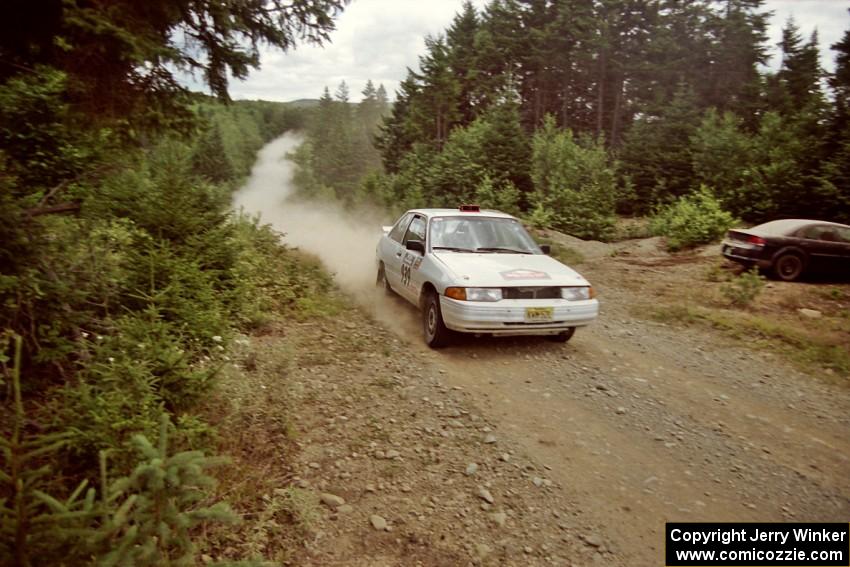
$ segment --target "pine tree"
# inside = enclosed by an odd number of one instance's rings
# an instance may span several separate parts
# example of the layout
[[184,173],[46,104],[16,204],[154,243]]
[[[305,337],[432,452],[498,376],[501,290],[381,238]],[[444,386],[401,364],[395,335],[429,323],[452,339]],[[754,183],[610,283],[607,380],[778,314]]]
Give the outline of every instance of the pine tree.
[[487,4],[479,19],[479,26],[474,41],[475,55],[475,78],[472,97],[477,107],[483,109],[496,102],[510,81],[514,80],[518,67],[519,52],[518,41],[519,32],[522,28],[517,4],[515,0],[495,0]]
[[426,135],[426,139],[430,140],[437,148],[441,148],[446,141],[453,126],[458,123],[460,116],[458,109],[460,86],[450,66],[449,50],[443,37],[427,37],[425,41],[427,51],[426,55],[420,58],[420,73],[418,77],[423,85],[420,94],[414,98],[411,108],[411,118]]
[[829,82],[834,98],[834,107],[832,115],[830,128],[831,132],[830,148],[834,150],[840,145],[847,129],[850,125],[850,30],[846,30],[841,40],[830,47],[836,52],[835,61],[835,71],[829,78]]
[[500,187],[507,183],[524,194],[531,191],[531,181],[529,175],[529,166],[531,155],[530,142],[521,124],[518,102],[508,95],[503,102],[493,105],[482,115],[481,119],[487,126],[483,133],[481,145],[485,159],[484,164],[495,186]]
[[219,124],[214,120],[201,136],[192,154],[192,166],[195,173],[214,183],[224,183],[232,181],[236,176],[235,170],[225,149]]
[[378,98],[379,93],[369,79],[366,86],[362,92],[363,97],[357,108],[357,114],[359,120],[355,135],[353,153],[360,166],[359,168],[362,172],[380,168],[380,154],[375,145],[374,138],[382,115],[381,106],[386,104],[385,99],[382,103]]
[[720,11],[712,11],[707,19],[706,31],[714,38],[710,50],[711,63],[702,93],[701,106],[734,111],[744,118],[746,124],[752,127],[761,108],[761,77],[757,68],[767,63],[768,56],[766,44],[769,13],[763,10],[764,0],[714,0],[721,5]]
[[370,78],[362,92],[363,97],[359,103],[357,111],[361,121],[365,129],[370,130],[377,122],[380,116],[380,112],[378,104],[377,92]]
[[622,173],[628,177],[633,185],[635,195],[631,203],[624,204],[628,212],[648,212],[657,202],[666,198],[684,195],[693,188],[693,172],[691,140],[700,122],[700,113],[694,92],[685,84],[681,84],[672,101],[657,115],[647,114],[638,119],[627,134],[619,155]]
[[220,463],[221,459],[207,457],[199,451],[187,451],[171,454],[168,449],[169,423],[167,416],[162,417],[158,444],[154,445],[141,434],[132,439],[141,460],[129,476],[120,478],[109,484],[106,479],[106,458],[102,456],[101,461],[103,518],[92,543],[100,565],[177,566],[194,564],[194,545],[191,538],[191,530],[197,525],[207,521],[234,523],[238,520],[227,504],[220,502],[207,507],[201,504],[215,481],[205,470]]
[[389,99],[385,88],[383,84],[379,84],[378,88],[376,92],[376,103],[378,111],[379,116],[383,118],[386,116],[390,109]]
[[448,51],[448,60],[449,66],[458,84],[457,103],[458,120],[461,125],[469,124],[474,118],[476,114],[476,102],[474,98],[474,88],[477,74],[476,63],[475,37],[479,25],[477,12],[470,1],[466,0],[460,13],[456,14],[452,23],[446,33],[446,43]]
[[784,115],[792,115],[801,109],[809,107],[817,113],[823,108],[823,94],[820,86],[823,73],[819,63],[818,32],[813,32],[809,41],[804,44],[800,31],[793,18],[790,17],[782,31],[782,39],[780,43],[782,61],[780,69],[771,83],[770,101],[771,107]]
[[401,83],[396,95],[396,100],[388,117],[386,117],[375,142],[376,146],[381,152],[384,167],[387,172],[394,173],[399,171],[404,155],[412,149],[414,142],[425,139],[424,134],[416,131],[412,116],[412,106],[414,99],[418,97],[420,90],[419,84],[415,73],[408,69],[408,75]]
[[608,236],[613,226],[617,194],[616,173],[608,163],[607,153],[601,143],[586,136],[578,142],[569,130],[559,130],[552,116],[546,116],[542,126],[535,132],[532,142],[532,156],[531,175],[534,185],[532,203],[536,217],[543,220],[543,224],[581,238],[604,239]]
[[834,95],[834,107],[830,122],[830,132],[826,150],[828,157],[824,165],[824,182],[829,184],[834,190],[835,202],[831,209],[831,218],[841,222],[850,222],[850,30],[846,30],[842,39],[830,48],[836,52],[836,69],[829,82]]

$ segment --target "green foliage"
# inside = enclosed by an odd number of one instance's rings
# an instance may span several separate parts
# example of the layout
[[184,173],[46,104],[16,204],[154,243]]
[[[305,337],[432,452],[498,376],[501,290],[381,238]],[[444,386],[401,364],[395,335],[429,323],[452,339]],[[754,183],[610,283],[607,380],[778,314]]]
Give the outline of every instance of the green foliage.
[[737,307],[745,307],[751,304],[763,289],[765,284],[765,278],[761,276],[757,267],[753,267],[721,286],[721,291],[731,304]]
[[[781,68],[775,75],[764,71],[769,51],[766,32],[769,20],[763,0],[728,0],[719,10],[716,0],[660,3],[496,2],[479,11],[466,4],[442,36],[429,39],[418,69],[409,71],[377,141],[388,174],[403,174],[408,156],[424,145],[437,155],[425,182],[409,183],[409,193],[422,193],[427,204],[444,205],[470,194],[487,174],[498,187],[506,175],[521,192],[519,209],[542,226],[557,223],[586,234],[607,232],[605,215],[593,215],[588,227],[576,226],[576,216],[557,218],[564,205],[553,208],[530,195],[527,143],[523,154],[522,140],[545,128],[544,116],[551,115],[558,127],[569,128],[587,149],[586,137],[604,141],[608,167],[616,165],[623,188],[617,195],[619,213],[646,214],[659,204],[690,193],[703,183],[714,188],[725,209],[754,222],[782,216],[842,220],[850,197],[850,179],[848,162],[847,41],[836,44],[837,71],[830,80],[835,102],[824,94],[816,33],[806,42],[792,23],[783,34]],[[395,206],[405,198],[404,178],[393,180]],[[489,124],[497,143],[487,144],[479,120]]]
[[650,230],[656,235],[666,237],[667,248],[672,251],[712,242],[722,236],[735,222],[734,216],[723,210],[711,190],[703,186],[699,190],[657,210],[650,224]]
[[308,141],[292,157],[299,167],[295,180],[296,185],[303,194],[315,198],[330,198],[350,204],[360,199],[359,186],[362,177],[372,171],[380,169],[380,157],[372,143],[380,120],[388,112],[389,104],[382,85],[376,90],[370,81],[363,93],[364,97],[359,105],[352,105],[349,101],[348,87],[343,81],[333,98],[327,88],[309,120],[307,129]]
[[195,173],[213,183],[222,183],[230,181],[235,177],[234,167],[231,163],[225,148],[220,126],[216,123],[209,125],[198,141],[193,151],[192,158],[192,168]]
[[610,235],[615,219],[614,214],[617,192],[615,171],[608,163],[607,155],[601,144],[586,140],[576,141],[570,131],[558,130],[552,117],[547,117],[542,127],[536,132],[532,142],[533,153],[531,175],[535,191],[532,198],[535,207],[532,217],[535,223],[560,230],[581,238],[605,239]]
[[[702,184],[712,187],[725,210],[755,223],[782,216],[843,220],[850,201],[846,82],[846,42],[835,45],[840,64],[830,83],[835,92],[834,104],[823,93],[816,34],[806,43],[790,23],[782,41],[782,66],[777,74],[765,73],[768,16],[761,0],[730,0],[718,11],[715,0],[684,2],[615,4],[498,2],[479,11],[467,3],[442,36],[428,38],[418,70],[410,70],[376,139],[388,178],[363,174],[375,164],[373,150],[350,151],[353,127],[329,92],[321,99],[319,116],[337,116],[337,121],[320,120],[308,137],[313,146],[305,186],[311,195],[333,195],[347,203],[368,201],[397,210],[411,203],[447,207],[474,198],[486,177],[499,189],[509,180],[519,191],[517,210],[539,226],[557,227],[585,237],[610,237],[611,201],[622,214],[647,214],[659,205],[693,192]],[[541,170],[551,166],[532,159],[529,137],[550,136],[547,115],[556,127],[574,132],[573,146],[587,151],[583,154],[565,146],[562,153],[573,154],[561,169],[572,184],[541,188]],[[482,197],[494,202],[485,183]],[[577,170],[585,170],[584,179],[575,179]],[[535,166],[538,183],[530,183]]]
[[583,254],[571,247],[559,244],[544,236],[535,235],[536,241],[542,245],[550,245],[550,256],[567,265],[572,266],[576,266],[586,261]]
[[[11,337],[7,333],[6,338],[12,338],[14,347],[13,364],[10,374],[13,396],[12,431],[10,437],[0,437],[0,554],[0,563],[21,566],[31,565],[33,557],[55,556],[63,543],[56,540],[58,534],[68,538],[67,529],[90,517],[94,494],[92,488],[87,491],[83,500],[79,499],[86,487],[86,481],[81,482],[65,501],[61,503],[46,493],[51,471],[49,466],[41,463],[67,443],[67,436],[62,432],[28,436],[25,430],[25,414],[21,391],[21,374],[22,340],[20,336]],[[6,359],[3,363],[4,375],[7,370]]]
[[476,189],[475,196],[475,200],[481,207],[495,209],[510,214],[515,215],[519,214],[519,208],[520,192],[510,180],[504,181],[501,187],[496,187],[490,177],[486,175]]
[[747,168],[752,159],[753,139],[742,130],[741,120],[735,115],[728,112],[721,115],[711,109],[704,117],[700,126],[693,135],[692,141],[694,174],[699,182],[714,189],[715,196],[732,212],[739,215],[763,207],[765,196],[755,194],[745,177]]
[[32,73],[23,74],[12,78],[0,85],[0,107],[4,108],[0,120],[0,148],[9,158],[5,165],[8,169],[8,173],[20,179],[19,189],[51,188],[57,184],[81,173],[84,169],[92,166],[91,161],[100,144],[99,133],[74,128],[76,118],[65,99],[68,86],[67,75],[52,68],[40,66]]
[[144,435],[134,436],[133,441],[139,461],[130,475],[116,480],[107,487],[105,457],[101,465],[103,501],[101,505],[104,512],[93,538],[93,546],[100,565],[194,565],[194,547],[190,535],[193,528],[204,521],[235,522],[237,518],[226,504],[219,502],[209,507],[201,504],[215,480],[206,473],[207,469],[220,463],[221,459],[210,458],[198,451],[186,451],[168,454],[169,422],[164,415],[160,423],[159,442],[155,447]]
[[[96,476],[99,452],[107,451],[115,475],[130,475],[138,460],[138,436],[156,439],[162,418],[174,416],[173,444],[195,448],[209,442],[211,429],[191,413],[213,388],[215,375],[227,355],[227,342],[235,326],[248,325],[276,310],[297,310],[297,300],[331,284],[316,266],[277,246],[280,237],[229,215],[230,191],[249,170],[255,152],[266,140],[282,133],[272,128],[299,123],[299,116],[274,103],[238,103],[226,108],[206,101],[198,107],[198,129],[190,135],[147,137],[145,146],[116,142],[105,128],[90,128],[65,100],[66,79],[60,73],[43,72],[0,84],[0,96],[11,111],[0,120],[0,234],[4,241],[0,264],[1,363],[5,364],[9,333],[21,335],[21,390],[40,396],[26,421],[40,429],[30,445],[15,434],[17,420],[0,420],[0,435],[12,440],[4,461],[25,484],[19,491],[17,480],[0,492],[3,535],[25,529],[30,558],[68,558],[69,563],[106,560],[113,551],[118,564],[144,563],[135,553],[148,554],[150,565],[172,562],[188,553],[183,530],[194,522],[190,516],[176,516],[168,538],[150,539],[158,527],[119,527],[101,540],[103,524],[92,524],[91,514],[141,514],[143,479],[131,476],[121,502],[136,501],[123,511],[103,509],[79,483]],[[196,470],[199,458],[183,456],[168,466]],[[70,204],[73,216],[49,214]],[[270,273],[269,267],[282,270],[285,275]]]
[[652,205],[661,201],[686,194],[693,188],[693,163],[691,139],[699,124],[700,112],[693,91],[681,84],[669,104],[661,106],[657,111],[645,114],[635,122],[625,136],[619,155],[623,173],[629,178],[633,192],[632,198],[621,205],[623,212],[645,214],[651,210]]
[[[200,73],[210,90],[226,101],[229,76],[245,79],[249,70],[259,66],[259,45],[264,44],[284,50],[291,49],[299,38],[322,43],[334,27],[333,18],[344,6],[345,0],[269,0],[261,4],[239,5],[220,5],[209,2],[185,2],[178,5],[166,0],[153,0],[141,3],[130,0],[116,0],[106,9],[85,3],[67,2],[38,7],[8,7],[0,31],[0,57],[5,63],[0,71],[0,82],[21,71],[27,72],[38,64],[50,66],[67,75],[69,80],[66,96],[75,106],[100,121],[108,116],[123,122],[158,127],[173,125],[185,116],[185,92],[173,75],[175,69]],[[139,133],[127,128],[130,135]]]
[[297,253],[282,246],[280,240],[281,236],[268,225],[260,225],[257,219],[239,213],[232,219],[235,231],[234,238],[241,251],[234,269],[234,275],[240,286],[234,291],[238,302],[236,312],[237,321],[249,328],[261,326],[267,320],[270,313],[297,313],[304,310],[306,305],[311,302],[332,308],[333,304],[326,296],[333,284],[332,279],[317,260]]
[[24,433],[25,416],[20,385],[21,337],[15,337],[14,365],[11,375],[14,397],[13,429],[10,437],[0,437],[0,562],[22,567],[37,563],[117,565],[192,565],[194,548],[190,535],[193,526],[209,521],[232,522],[236,519],[226,504],[200,505],[215,482],[204,470],[219,463],[219,459],[205,457],[200,451],[186,451],[170,454],[168,450],[169,420],[165,414],[159,421],[159,444],[155,447],[141,434],[132,438],[137,455],[132,473],[108,484],[105,452],[100,453],[101,498],[87,480],[81,481],[67,496],[57,497],[50,493],[58,487],[52,479],[50,466],[42,463],[72,441],[66,433],[43,433],[28,435]]

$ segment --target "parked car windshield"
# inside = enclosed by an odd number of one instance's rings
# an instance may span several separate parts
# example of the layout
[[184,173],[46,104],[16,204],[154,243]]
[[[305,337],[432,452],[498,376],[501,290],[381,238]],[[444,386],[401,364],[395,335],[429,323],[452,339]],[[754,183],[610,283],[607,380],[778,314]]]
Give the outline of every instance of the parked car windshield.
[[506,218],[457,216],[449,217],[436,217],[431,220],[430,241],[432,250],[445,250],[457,252],[505,253],[538,254],[543,253],[518,220]]

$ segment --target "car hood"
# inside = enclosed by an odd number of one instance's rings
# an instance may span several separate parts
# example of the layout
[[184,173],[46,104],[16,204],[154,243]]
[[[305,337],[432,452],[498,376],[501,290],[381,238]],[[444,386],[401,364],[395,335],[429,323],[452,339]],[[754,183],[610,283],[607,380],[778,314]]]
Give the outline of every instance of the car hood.
[[435,257],[454,273],[458,285],[474,287],[551,286],[581,286],[590,284],[574,270],[549,256],[540,254],[460,253],[447,251],[434,253]]

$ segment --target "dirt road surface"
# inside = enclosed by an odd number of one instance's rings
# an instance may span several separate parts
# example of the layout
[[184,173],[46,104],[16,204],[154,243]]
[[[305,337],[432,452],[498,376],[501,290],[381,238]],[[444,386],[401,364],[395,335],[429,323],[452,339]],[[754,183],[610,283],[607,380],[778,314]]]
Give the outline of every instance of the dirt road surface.
[[353,565],[452,565],[456,564],[557,565],[662,565],[665,521],[843,521],[850,519],[850,388],[800,371],[776,353],[753,349],[707,330],[675,327],[634,317],[629,305],[645,301],[640,279],[657,277],[634,263],[634,256],[660,254],[651,242],[635,241],[630,255],[611,256],[605,247],[586,246],[581,271],[598,289],[601,305],[600,319],[564,345],[533,338],[461,338],[449,348],[433,352],[422,344],[418,312],[399,301],[372,296],[330,323],[295,326],[282,338],[258,338],[257,350],[291,348],[297,360],[286,382],[297,397],[301,449],[293,482],[304,489],[342,497],[323,504],[321,519],[298,563]]

